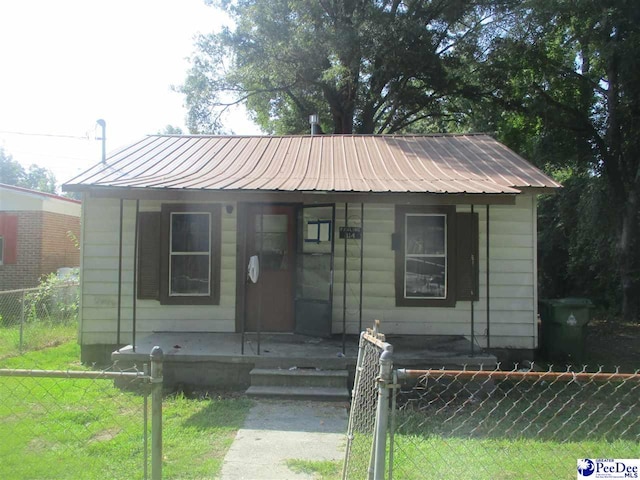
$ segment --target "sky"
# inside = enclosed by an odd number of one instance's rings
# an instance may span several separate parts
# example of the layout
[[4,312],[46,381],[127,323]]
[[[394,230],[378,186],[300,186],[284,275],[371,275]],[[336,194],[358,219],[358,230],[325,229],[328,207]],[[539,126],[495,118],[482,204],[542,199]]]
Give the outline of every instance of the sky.
[[[217,31],[226,20],[222,13],[198,0],[9,0],[0,2],[0,146],[27,169],[32,163],[50,169],[60,184],[100,161],[101,149],[96,119],[106,120],[106,151],[110,152],[171,125],[187,131],[184,125],[186,110],[183,106],[183,95],[172,91],[170,86],[182,84],[189,68],[188,58],[194,51],[194,39],[197,34]],[[248,120],[241,110],[228,117],[227,129],[237,134],[260,134],[259,129]]]

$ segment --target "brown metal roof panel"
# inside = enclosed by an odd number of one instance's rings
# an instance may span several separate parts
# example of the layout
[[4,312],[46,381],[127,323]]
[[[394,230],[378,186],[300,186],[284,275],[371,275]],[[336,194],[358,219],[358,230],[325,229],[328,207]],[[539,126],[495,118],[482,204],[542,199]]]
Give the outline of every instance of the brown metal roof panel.
[[422,179],[435,179],[422,168],[422,163],[416,161],[416,156],[415,151],[408,146],[409,142],[404,142],[402,138],[396,137],[386,139],[384,143],[385,150],[389,158],[388,163],[393,165],[397,172],[397,178],[403,179],[409,191],[422,191],[423,186]]
[[256,167],[260,158],[267,146],[267,142],[261,141],[261,137],[251,137],[247,138],[237,137],[229,137],[227,155],[223,162],[218,163],[210,162],[208,166],[197,176],[193,176],[187,181],[181,183],[180,187],[184,188],[209,189],[225,189],[238,180],[243,178],[251,173]]
[[170,161],[165,162],[162,168],[157,170],[153,176],[147,176],[146,180],[151,184],[148,186],[179,185],[184,181],[200,175],[204,172],[217,168],[227,157],[230,143],[219,138],[215,138],[193,138],[189,145],[185,145],[179,152],[176,152],[176,157]]
[[[507,157],[498,158],[495,151],[490,146],[496,141],[487,136],[481,135],[473,136],[473,143],[469,143],[467,150],[467,158],[474,162],[482,166],[483,171],[487,172],[488,178],[501,184],[516,186],[528,186],[528,181],[524,178],[520,178],[512,173],[511,159]],[[528,168],[533,168],[530,164]]]
[[261,144],[259,155],[253,159],[249,159],[246,163],[246,169],[238,172],[235,180],[229,182],[224,188],[229,189],[253,190],[258,189],[262,186],[268,189],[277,189],[279,182],[273,180],[273,170],[277,171],[279,167],[278,151],[282,142],[282,137],[265,137]]
[[[501,158],[507,158],[513,167],[523,174],[529,179],[530,185],[525,186],[533,186],[557,188],[562,186],[546,175],[541,171],[528,162],[504,145],[488,137],[479,140],[485,143]],[[510,172],[515,171],[510,168]]]
[[334,175],[334,187],[336,191],[341,191],[345,192],[352,191],[352,188],[348,172],[344,138],[337,138],[332,144],[332,164]]
[[422,164],[424,169],[428,171],[431,177],[436,180],[451,179],[457,176],[455,170],[451,168],[446,159],[446,152],[437,144],[438,139],[434,136],[433,141],[425,142],[424,139],[417,139],[410,144],[410,148],[413,148],[416,153],[417,158]]
[[102,162],[95,165],[85,172],[70,180],[67,184],[71,185],[82,184],[98,184],[111,177],[116,178],[120,176],[123,172],[127,171],[132,160],[129,156],[139,150],[143,151],[149,148],[154,148],[149,144],[152,143],[149,138],[145,138],[133,144],[123,148],[110,155],[106,160],[106,164]]
[[[320,172],[320,158],[322,150],[322,142],[320,137],[306,137],[310,139],[308,154],[300,157],[296,160],[306,167],[304,176],[300,180],[295,190],[308,191],[316,191]],[[311,138],[317,139],[313,142]]]
[[346,170],[346,177],[349,181],[351,187],[351,191],[365,192],[369,192],[372,190],[371,185],[365,178],[361,163],[355,143],[351,137],[346,137],[341,139],[343,154],[344,156],[343,163]]
[[363,177],[372,192],[383,192],[394,191],[389,188],[389,178],[385,178],[388,174],[385,175],[384,169],[381,171],[380,159],[374,159],[371,150],[371,137],[364,137],[353,137],[355,149]]
[[340,151],[336,152],[336,145],[339,139],[336,137],[331,137],[323,136],[321,143],[322,145],[322,150],[320,156],[320,164],[318,180],[316,187],[317,190],[324,191],[334,191],[339,189],[335,171],[336,154],[340,155]]
[[118,184],[128,181],[130,186],[152,187],[156,188],[169,186],[180,178],[186,178],[190,175],[194,175],[205,167],[211,154],[211,150],[215,148],[217,143],[215,140],[195,138],[188,142],[176,145],[170,155],[166,155],[152,165],[148,162],[149,168],[143,174],[132,172],[129,173],[126,180],[124,178],[113,183]]
[[311,151],[311,137],[293,137],[291,147],[291,160],[287,161],[291,163],[291,168],[287,169],[286,174],[282,175],[281,190],[292,191],[301,190],[300,186],[307,173],[309,156]]
[[277,143],[277,148],[270,153],[271,158],[266,169],[260,174],[259,178],[254,179],[243,188],[259,190],[279,190],[286,179],[282,173],[284,168],[286,168],[284,164],[287,160],[291,141],[291,137],[280,137]]
[[[453,171],[455,176],[462,178],[493,181],[495,183],[501,183],[497,180],[493,178],[480,168],[477,162],[473,162],[473,155],[477,153],[473,147],[473,143],[469,141],[470,137],[441,137],[439,144],[442,154],[445,158],[448,165]],[[470,149],[465,147],[471,147]]]
[[397,143],[397,147],[402,153],[416,178],[423,179],[436,180],[440,177],[435,173],[440,173],[424,154],[424,150],[418,142],[402,141],[400,139]]

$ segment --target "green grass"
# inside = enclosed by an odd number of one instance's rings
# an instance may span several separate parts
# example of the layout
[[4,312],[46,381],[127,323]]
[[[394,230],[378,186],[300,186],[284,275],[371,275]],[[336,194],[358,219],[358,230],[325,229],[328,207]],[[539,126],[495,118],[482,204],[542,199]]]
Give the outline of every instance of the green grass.
[[20,343],[20,326],[6,326],[0,327],[0,359],[20,355],[21,353],[50,347],[69,342],[77,337],[77,331],[78,327],[75,321],[65,323],[42,321],[26,323],[23,328],[22,339],[22,347]]
[[300,473],[309,475],[313,475],[316,480],[338,480],[342,478],[342,462],[336,461],[313,461],[296,459],[286,460],[286,464],[289,469],[296,473]]
[[[140,393],[125,392],[113,387],[113,382],[108,380],[90,380],[0,377],[0,478],[41,479],[134,479],[143,477],[143,397]],[[214,478],[237,430],[242,424],[251,403],[245,399],[216,398],[188,399],[181,395],[166,397],[163,403],[163,479],[195,479]],[[0,368],[84,369],[78,362],[79,348],[73,342],[59,346],[0,361]]]
[[464,478],[471,478],[479,480],[560,479],[576,479],[576,460],[582,458],[638,458],[638,445],[627,441],[616,441],[609,443],[594,441],[565,443],[553,441],[489,439],[451,438],[436,436],[426,437],[398,435],[395,440],[393,480],[417,479],[458,480]]
[[496,382],[495,389],[471,400],[463,390],[443,386],[439,392],[437,383],[419,397],[404,399],[403,408],[396,417],[398,427],[394,443],[394,480],[419,478],[450,479],[466,478],[503,480],[527,478],[538,479],[568,479],[576,477],[576,461],[580,458],[638,458],[640,454],[640,407],[638,382],[602,384],[556,383],[550,384],[502,381]]

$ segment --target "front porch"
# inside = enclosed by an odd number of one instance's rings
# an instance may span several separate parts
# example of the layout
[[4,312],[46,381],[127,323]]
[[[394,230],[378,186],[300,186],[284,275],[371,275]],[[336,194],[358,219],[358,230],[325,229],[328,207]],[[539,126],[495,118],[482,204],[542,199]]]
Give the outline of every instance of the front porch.
[[[130,344],[112,353],[111,358],[124,368],[135,365],[141,368],[143,363],[148,363],[151,349],[155,346],[161,347],[164,353],[164,383],[169,389],[194,387],[199,389],[224,390],[243,390],[251,385],[250,373],[254,368],[288,370],[304,369],[325,370],[348,370],[351,387],[358,353],[358,336],[322,338],[293,334],[262,333],[259,337],[255,334],[244,334],[236,333],[208,333],[158,332],[137,340],[135,351]],[[491,369],[497,364],[496,356],[485,353],[462,336],[413,336],[391,335],[386,339],[394,348],[394,365],[398,367],[417,368],[466,367]]]

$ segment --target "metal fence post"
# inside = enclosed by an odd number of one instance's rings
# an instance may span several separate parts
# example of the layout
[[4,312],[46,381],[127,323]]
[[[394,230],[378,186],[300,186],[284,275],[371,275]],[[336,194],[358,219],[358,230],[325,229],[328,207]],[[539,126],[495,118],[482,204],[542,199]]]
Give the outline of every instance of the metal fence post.
[[380,375],[378,381],[378,397],[376,417],[375,446],[373,480],[384,480],[385,476],[386,442],[388,426],[389,404],[389,387],[392,383],[393,355],[393,346],[387,343],[379,359],[380,367]]
[[23,332],[24,328],[25,310],[25,291],[23,288],[22,292],[21,305],[21,317],[19,335],[19,353],[22,354],[23,350]]
[[152,468],[151,470],[152,480],[162,480],[162,402],[163,380],[163,352],[160,347],[156,346],[151,351],[150,355],[151,363],[151,377],[152,401]]

